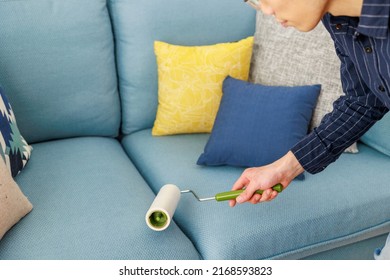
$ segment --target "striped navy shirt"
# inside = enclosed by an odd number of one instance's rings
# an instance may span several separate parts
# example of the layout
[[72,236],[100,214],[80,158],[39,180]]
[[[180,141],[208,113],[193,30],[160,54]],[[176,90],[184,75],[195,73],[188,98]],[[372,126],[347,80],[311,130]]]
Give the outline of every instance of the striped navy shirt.
[[333,105],[333,111],[325,116],[320,125],[295,146],[291,150],[305,170],[310,173],[317,173],[325,169],[328,165],[336,160],[347,147],[359,139],[375,122],[383,117],[389,111],[390,105],[390,45],[389,26],[390,0],[364,0],[360,17],[333,16],[329,14],[325,15],[322,21],[334,40],[336,52],[341,61],[341,80],[344,93]]

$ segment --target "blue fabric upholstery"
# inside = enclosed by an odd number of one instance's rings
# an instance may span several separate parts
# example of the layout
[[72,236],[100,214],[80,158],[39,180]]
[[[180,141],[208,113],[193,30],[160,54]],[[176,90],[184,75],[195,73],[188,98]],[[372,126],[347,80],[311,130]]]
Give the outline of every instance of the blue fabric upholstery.
[[12,228],[0,242],[0,259],[199,259],[198,254],[189,240],[173,223],[165,234],[160,234],[150,230],[145,224],[145,214],[154,198],[153,193],[126,156],[119,142],[113,139],[97,138],[77,138],[37,144],[34,145],[34,155],[24,170],[17,177],[17,182],[34,206],[33,211]]
[[155,55],[153,49],[153,41],[158,40],[177,45],[203,45],[234,41],[253,35],[255,30],[255,21],[254,10],[237,0],[223,0],[223,4],[220,0],[203,0],[204,4],[194,1],[168,0],[162,1],[143,1],[109,0],[109,6],[112,16],[116,45],[117,64],[123,110],[123,119],[122,130],[126,134],[145,128],[151,128],[155,119],[157,107],[157,68]]
[[48,0],[32,1],[22,0],[20,1],[0,1],[0,80],[17,116],[18,125],[23,135],[29,143],[45,140],[67,137],[90,135],[108,136],[117,135],[120,121],[120,106],[117,88],[112,30],[105,0],[76,0],[58,1]]
[[[390,158],[360,143],[360,154],[343,154],[339,160],[323,172],[314,176],[307,173],[305,181],[295,181],[273,201],[254,206],[250,204],[239,205],[232,209],[226,203],[208,202],[199,202],[189,195],[183,195],[173,219],[193,242],[204,259],[255,259],[278,258],[300,258],[386,233],[390,230],[390,190],[386,184],[390,162]],[[208,138],[208,134],[156,137],[152,137],[149,129],[128,136],[123,139],[124,146],[138,168],[155,192],[165,183],[174,183],[182,189],[192,189],[201,197],[208,197],[220,192],[229,190],[244,169],[226,166],[218,167],[197,166],[196,161]]]

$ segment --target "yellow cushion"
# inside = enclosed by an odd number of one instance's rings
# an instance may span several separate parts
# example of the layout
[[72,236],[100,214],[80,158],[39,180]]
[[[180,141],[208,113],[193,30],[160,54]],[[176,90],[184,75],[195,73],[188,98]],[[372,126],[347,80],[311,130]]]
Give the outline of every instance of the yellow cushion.
[[237,79],[248,80],[253,41],[253,36],[236,42],[202,46],[179,46],[157,41],[154,45],[158,68],[158,108],[155,122],[151,133],[156,136],[161,135],[192,133],[210,133],[219,107],[222,94],[222,82],[229,75]]

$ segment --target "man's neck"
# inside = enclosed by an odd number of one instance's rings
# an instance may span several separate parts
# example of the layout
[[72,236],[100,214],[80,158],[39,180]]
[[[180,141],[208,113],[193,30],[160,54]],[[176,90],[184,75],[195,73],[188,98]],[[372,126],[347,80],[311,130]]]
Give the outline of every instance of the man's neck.
[[363,0],[329,0],[328,3],[327,11],[334,16],[342,16],[359,17],[361,14],[361,12],[363,4]]

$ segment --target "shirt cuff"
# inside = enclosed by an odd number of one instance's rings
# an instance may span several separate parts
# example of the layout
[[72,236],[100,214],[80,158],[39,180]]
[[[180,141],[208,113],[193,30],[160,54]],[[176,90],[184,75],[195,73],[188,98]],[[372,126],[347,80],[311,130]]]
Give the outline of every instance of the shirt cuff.
[[305,170],[310,173],[313,174],[320,172],[326,168],[330,163],[335,161],[338,157],[338,155],[333,155],[328,151],[315,130],[314,130],[292,148],[291,151]]

